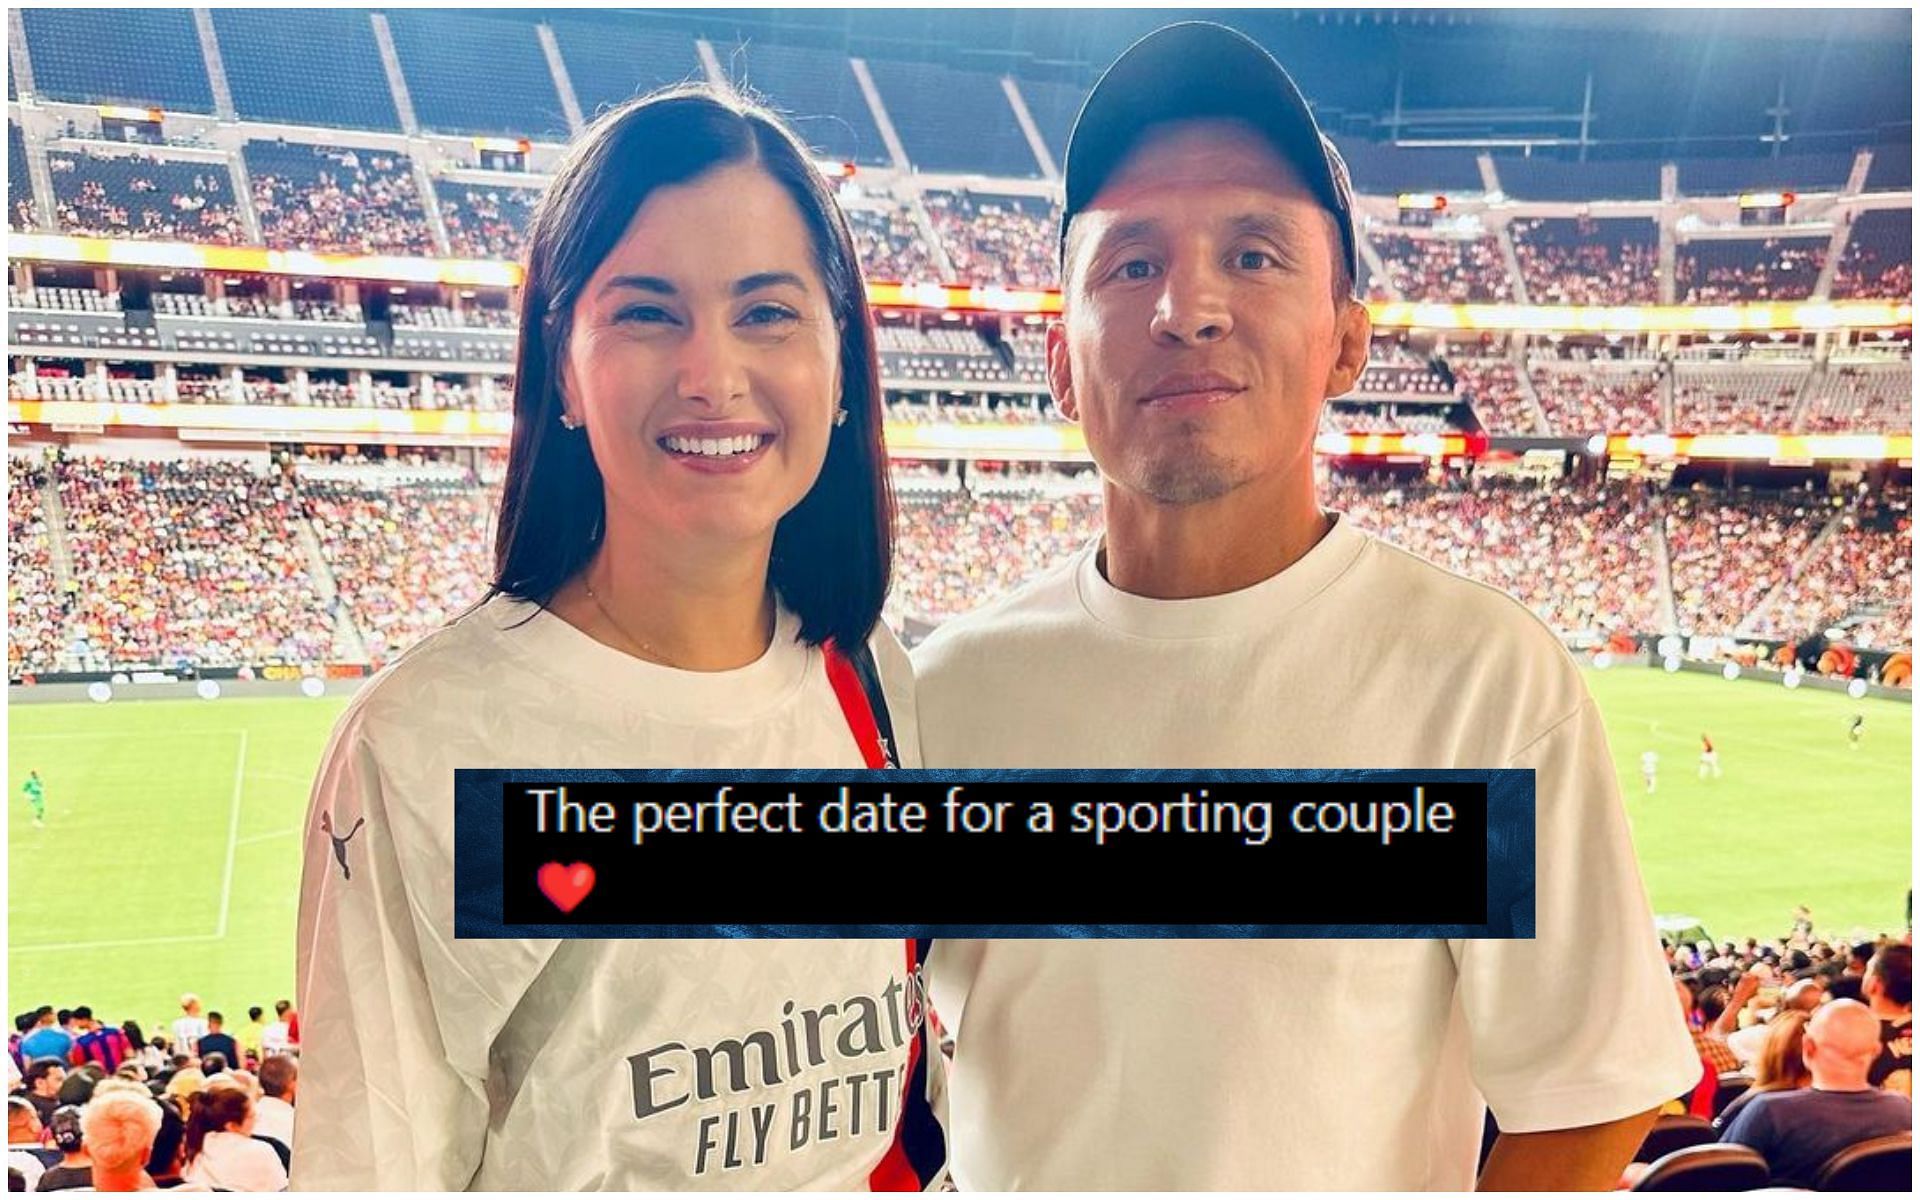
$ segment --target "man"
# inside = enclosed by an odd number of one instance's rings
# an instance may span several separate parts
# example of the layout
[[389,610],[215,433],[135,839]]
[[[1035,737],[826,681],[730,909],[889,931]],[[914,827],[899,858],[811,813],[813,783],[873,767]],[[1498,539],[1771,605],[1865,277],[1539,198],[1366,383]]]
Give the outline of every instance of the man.
[[1651,795],[1656,792],[1657,784],[1658,755],[1656,751],[1650,749],[1643,752],[1640,758],[1641,769],[1646,794]]
[[46,1147],[43,1142],[43,1123],[35,1106],[22,1096],[9,1096],[7,1105],[8,1121],[8,1167],[21,1171],[26,1181],[26,1190],[33,1191],[45,1170],[59,1161],[59,1153]]
[[64,1063],[69,1061],[74,1042],[72,1035],[62,1028],[53,1007],[43,1005],[35,1014],[35,1027],[22,1039],[20,1050],[22,1058],[29,1063],[37,1059],[52,1058]]
[[250,1006],[248,1010],[248,1023],[242,1027],[236,1038],[244,1055],[256,1063],[262,1061],[264,1057],[262,1041],[267,1026],[263,1019],[263,1009],[259,1006]]
[[1860,714],[1854,714],[1848,732],[1849,746],[1850,750],[1858,751],[1864,729],[1864,716]]
[[185,993],[179,1002],[184,1014],[171,1024],[175,1051],[197,1055],[199,1039],[208,1032],[208,1025],[201,1015],[202,1008],[200,999],[195,993]]
[[102,1192],[143,1191],[154,1187],[145,1169],[164,1117],[158,1103],[140,1088],[108,1088],[103,1086],[81,1113],[83,1139],[92,1161],[92,1181],[94,1190]]
[[1813,1079],[1812,1088],[1763,1093],[1750,1100],[1721,1136],[1721,1141],[1749,1146],[1765,1156],[1777,1185],[1810,1187],[1820,1167],[1835,1153],[1860,1141],[1913,1128],[1911,1103],[1907,1097],[1873,1088],[1868,1081],[1868,1071],[1880,1049],[1879,1022],[1865,1005],[1852,1001],[1837,1001],[1821,1008],[1810,1020],[1802,1040],[1802,1056]]
[[271,1055],[262,1062],[258,1076],[258,1083],[264,1094],[256,1106],[254,1135],[274,1139],[289,1151],[292,1147],[298,1073],[297,1061],[289,1055]]
[[292,1009],[290,1001],[283,999],[275,1003],[276,1021],[267,1025],[262,1035],[262,1052],[268,1055],[285,1052],[294,1043],[287,1017]]
[[222,1014],[216,1011],[207,1015],[207,1032],[199,1038],[198,1051],[203,1060],[214,1054],[222,1055],[228,1069],[237,1069],[243,1065],[240,1059],[238,1045],[232,1036],[224,1031],[224,1019]]
[[43,827],[45,807],[44,785],[36,770],[30,770],[28,778],[22,785],[22,793],[28,803],[33,816],[33,825],[37,828]]
[[1876,952],[1869,962],[1862,990],[1871,1011],[1881,1021],[1881,1048],[1869,1071],[1869,1083],[1911,1097],[1911,1054],[1912,1032],[1911,992],[1911,946],[1891,944]]
[[1067,151],[1062,322],[1048,332],[1049,387],[1062,415],[1080,422],[1104,480],[1105,539],[1010,597],[942,629],[916,655],[928,763],[942,767],[1511,767],[1537,772],[1537,939],[1505,941],[949,941],[930,960],[934,1007],[958,1039],[951,1097],[956,1180],[963,1189],[1469,1189],[1474,1183],[1486,1095],[1503,1131],[1481,1181],[1505,1189],[1611,1188],[1664,1102],[1692,1088],[1702,1070],[1678,1013],[1638,874],[1599,715],[1558,639],[1510,597],[1435,568],[1320,510],[1313,485],[1313,442],[1325,397],[1349,391],[1367,362],[1369,315],[1351,296],[1359,262],[1346,172],[1285,72],[1259,47],[1220,26],[1184,23],[1151,34],[1112,66],[1084,105]]
[[26,1098],[36,1111],[43,1126],[49,1121],[54,1110],[60,1106],[59,1093],[67,1074],[64,1064],[58,1059],[49,1057],[32,1059],[23,1075]]
[[94,1017],[89,1006],[82,1006],[75,1010],[76,1019],[86,1027],[86,1031],[77,1039],[73,1055],[74,1065],[94,1063],[107,1073],[114,1073],[132,1053],[130,1041],[120,1028],[105,1025]]
[[1718,760],[1717,751],[1709,735],[1703,731],[1701,738],[1701,750],[1698,774],[1701,779],[1711,778],[1718,779],[1723,774]]

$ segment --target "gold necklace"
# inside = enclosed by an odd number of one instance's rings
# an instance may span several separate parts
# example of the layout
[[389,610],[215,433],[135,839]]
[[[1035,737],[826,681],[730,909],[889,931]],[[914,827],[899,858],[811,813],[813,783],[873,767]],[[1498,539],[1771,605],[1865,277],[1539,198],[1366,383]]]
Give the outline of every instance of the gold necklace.
[[586,594],[607,621],[627,640],[642,651],[641,657],[661,665],[674,666],[660,651],[647,641],[634,635],[619,621],[599,598],[586,575],[582,574],[582,582]]

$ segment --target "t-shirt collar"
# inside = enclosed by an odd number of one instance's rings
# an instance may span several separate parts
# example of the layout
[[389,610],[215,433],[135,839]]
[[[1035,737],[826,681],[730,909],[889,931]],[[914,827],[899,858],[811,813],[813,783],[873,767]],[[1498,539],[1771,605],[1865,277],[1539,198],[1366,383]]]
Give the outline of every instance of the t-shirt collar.
[[1097,539],[1083,551],[1076,572],[1076,587],[1082,606],[1095,621],[1135,637],[1172,640],[1220,637],[1249,632],[1303,604],[1326,588],[1352,565],[1367,542],[1366,535],[1340,513],[1334,512],[1330,529],[1306,554],[1273,576],[1245,588],[1213,596],[1172,600],[1146,598],[1117,589],[1100,572],[1098,560],[1103,540]]

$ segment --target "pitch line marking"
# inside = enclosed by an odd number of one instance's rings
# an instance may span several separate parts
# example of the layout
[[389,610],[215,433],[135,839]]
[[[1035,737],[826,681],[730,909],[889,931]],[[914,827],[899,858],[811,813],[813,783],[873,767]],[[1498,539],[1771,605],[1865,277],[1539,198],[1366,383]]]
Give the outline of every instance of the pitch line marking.
[[25,945],[13,944],[9,946],[9,953],[26,953],[46,951],[64,951],[139,947],[156,945],[192,943],[219,939],[220,934],[202,935],[180,935],[143,938]]
[[218,924],[215,938],[224,939],[228,928],[232,884],[248,743],[248,732],[242,728],[234,776]]

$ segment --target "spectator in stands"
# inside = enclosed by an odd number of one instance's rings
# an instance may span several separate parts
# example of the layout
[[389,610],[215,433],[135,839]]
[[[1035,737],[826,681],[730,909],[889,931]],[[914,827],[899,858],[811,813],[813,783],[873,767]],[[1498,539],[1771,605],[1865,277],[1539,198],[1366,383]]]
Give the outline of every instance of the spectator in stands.
[[136,1021],[128,1020],[121,1027],[131,1048],[134,1061],[138,1062],[149,1074],[166,1069],[168,1062],[168,1049],[164,1037],[157,1035],[151,1039],[146,1038],[141,1027]]
[[263,1019],[264,1011],[260,1006],[250,1006],[248,1010],[248,1021],[235,1036],[243,1055],[243,1061],[256,1065],[263,1057],[261,1042],[267,1026]]
[[191,992],[181,996],[180,1004],[183,1014],[172,1023],[173,1046],[179,1051],[198,1055],[198,1042],[208,1031],[208,1024],[201,1015],[202,1009],[200,998]]
[[256,1122],[254,1131],[257,1136],[272,1138],[290,1150],[293,1144],[294,1118],[298,1080],[298,1061],[290,1055],[271,1055],[262,1062],[258,1077],[263,1096],[256,1105]]
[[207,1085],[207,1077],[199,1067],[185,1066],[175,1070],[163,1089],[164,1096],[173,1098],[180,1107],[183,1117],[190,1114],[198,1096],[204,1091]]
[[[1020,1016],[958,1031],[951,1083],[960,1188],[1456,1188],[1473,1184],[1483,1105],[1526,1116],[1495,1143],[1478,1180],[1485,1190],[1601,1187],[1613,1184],[1664,1104],[1702,1073],[1664,974],[1598,712],[1560,643],[1517,603],[1380,544],[1318,503],[1312,443],[1325,398],[1348,391],[1366,364],[1370,318],[1351,293],[1360,265],[1346,172],[1290,80],[1258,46],[1216,25],[1185,22],[1148,35],[1106,72],[1080,111],[1066,173],[1062,320],[1049,331],[1050,390],[1064,414],[1080,421],[1104,482],[1105,537],[1011,597],[939,631],[915,653],[920,723],[928,760],[949,767],[1444,763],[1535,767],[1540,817],[1538,931],[1524,942],[1472,941],[1455,957],[1283,943],[941,941],[928,968],[935,1011]],[[1392,978],[1391,1005],[1375,1014],[1310,989],[1264,988],[1256,1010],[1239,1005],[1221,979]],[[1152,1076],[1127,1089],[1097,1086],[1118,1045]],[[1385,689],[1373,673],[1388,660],[1421,664]],[[1227,1097],[1246,1123],[1191,1104],[1200,1095]],[[1476,630],[1471,649],[1440,650],[1462,627]],[[1317,681],[1310,703],[1296,694],[1302,671]]]
[[61,1106],[83,1106],[91,1097],[94,1087],[105,1074],[97,1064],[89,1063],[75,1066],[69,1071],[57,1095]]
[[43,1058],[52,1058],[64,1064],[70,1060],[74,1042],[73,1036],[62,1028],[52,1007],[44,1006],[36,1011],[34,1028],[23,1037],[20,1046],[21,1056],[29,1062]]
[[48,1149],[44,1143],[44,1128],[35,1106],[22,1096],[9,1096],[7,1104],[8,1120],[8,1166],[21,1171],[26,1178],[27,1190],[33,1190],[44,1170],[58,1162],[59,1152]]
[[1767,1026],[1768,1036],[1753,1064],[1753,1082],[1747,1091],[1738,1096],[1714,1120],[1715,1129],[1724,1130],[1753,1097],[1770,1092],[1810,1087],[1813,1079],[1806,1067],[1803,1054],[1803,1038],[1810,1016],[1803,1010],[1793,1010],[1779,1016]]
[[1879,1136],[1912,1128],[1912,1109],[1908,1097],[1870,1087],[1867,1075],[1881,1047],[1878,1021],[1867,1007],[1854,1001],[1839,1001],[1822,1007],[1810,1020],[1803,1038],[1803,1053],[1813,1086],[1803,1090],[1777,1091],[1755,1097],[1724,1130],[1720,1141],[1749,1146],[1766,1157],[1776,1185],[1811,1187],[1821,1165],[1845,1147]]
[[67,1073],[65,1065],[58,1059],[51,1057],[31,1058],[23,1075],[27,1099],[37,1111],[43,1125],[51,1118],[53,1112],[59,1105],[58,1095]]
[[76,1061],[97,1064],[104,1072],[113,1073],[131,1053],[131,1044],[122,1029],[104,1025],[92,1015],[91,1007],[83,1006],[76,1010],[76,1018],[86,1026],[86,1031],[77,1040],[74,1053]]
[[1908,945],[1889,944],[1876,952],[1868,964],[1862,990],[1871,1011],[1881,1022],[1881,1048],[1871,1067],[1868,1081],[1874,1086],[1911,1096],[1912,1046],[1911,964],[1912,950]]
[[291,1001],[283,999],[275,1003],[276,1020],[268,1024],[262,1034],[262,1052],[269,1055],[283,1052],[297,1044],[289,1019],[293,1011]]
[[63,1155],[58,1164],[49,1168],[41,1177],[36,1190],[41,1192],[92,1187],[91,1160],[84,1141],[81,1106],[63,1105],[56,1108],[46,1126],[53,1146]]
[[[555,1107],[554,1096],[626,1094],[633,1066],[608,1046],[660,1046],[700,1028],[749,1030],[779,1010],[895,991],[913,948],[894,941],[699,943],[697,975],[719,983],[688,1010],[687,963],[645,941],[574,942],[558,958],[542,943],[453,938],[451,880],[452,764],[482,768],[552,751],[554,722],[564,723],[569,763],[878,767],[890,750],[831,686],[827,664],[875,655],[878,675],[904,683],[905,655],[878,622],[891,550],[874,335],[850,235],[805,147],[763,110],[702,86],[659,93],[603,114],[565,157],[529,231],[511,446],[500,512],[493,596],[418,646],[359,695],[337,728],[314,790],[300,909],[304,1083],[292,1172],[301,1189],[599,1188],[656,1190],[700,1184],[695,1106],[673,1105],[638,1123],[630,1106]],[[841,1138],[796,1150],[780,1138],[728,1177],[731,1188],[843,1188],[889,1178],[911,1186],[912,1165],[887,1166],[882,1139]],[[908,1069],[909,1044],[852,1054],[845,1038],[815,1055],[821,1075]],[[896,1129],[926,1131],[926,1094],[909,1086]],[[460,1019],[475,1002],[515,1009],[513,1022]],[[384,1093],[405,1080],[408,1120],[391,1123]],[[460,694],[459,704],[416,705],[418,688]],[[875,725],[889,709],[877,688],[867,706]],[[913,740],[916,726],[902,718],[892,736]]]
[[82,1132],[91,1157],[93,1190],[124,1192],[148,1190],[154,1186],[145,1171],[163,1120],[160,1105],[142,1089],[108,1088],[103,1086],[81,1114]]
[[[1768,1039],[1767,1023],[1779,1014],[1792,1011],[1811,1013],[1822,1005],[1826,998],[1824,981],[1814,978],[1802,978],[1789,985],[1781,995],[1778,1008],[1764,1020],[1756,1019],[1755,1023],[1728,1035],[1726,1042],[1743,1064],[1753,1062]],[[1756,995],[1752,1003],[1759,1003]]]
[[207,1020],[208,1031],[199,1038],[198,1051],[203,1060],[203,1066],[210,1075],[223,1068],[209,1065],[211,1055],[220,1055],[225,1066],[238,1068],[241,1064],[238,1044],[232,1036],[224,1031],[224,1019],[222,1014],[216,1011],[208,1013]]
[[186,1180],[223,1191],[278,1191],[287,1188],[288,1176],[273,1148],[252,1138],[255,1119],[253,1103],[244,1087],[229,1083],[210,1087],[196,1099],[186,1123],[185,1146],[187,1165],[181,1176]]
[[162,1115],[161,1125],[148,1161],[147,1172],[159,1188],[171,1188],[182,1185],[181,1174],[185,1164],[185,1122],[181,1102],[173,1097],[163,1095],[157,1099]]

